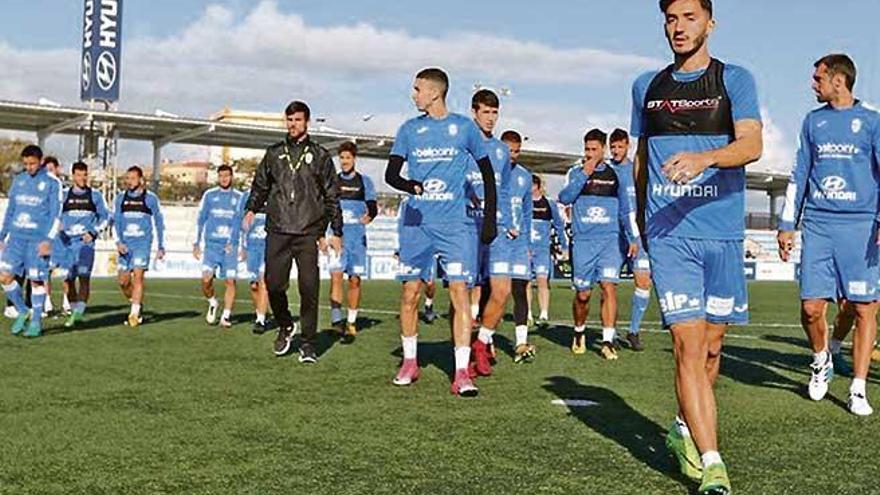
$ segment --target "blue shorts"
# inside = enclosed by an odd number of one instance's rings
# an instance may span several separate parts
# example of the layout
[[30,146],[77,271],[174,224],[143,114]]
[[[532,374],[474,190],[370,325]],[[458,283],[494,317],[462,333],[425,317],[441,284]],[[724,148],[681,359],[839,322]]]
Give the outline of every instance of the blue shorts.
[[49,270],[49,256],[39,256],[39,245],[41,241],[35,240],[9,239],[4,250],[0,254],[0,272],[9,273],[15,275],[19,275],[23,274],[29,279],[33,281],[47,281]]
[[57,269],[58,268],[62,276],[68,280],[72,280],[78,277],[89,278],[91,276],[94,265],[95,253],[95,248],[94,243],[85,244],[79,240],[75,240],[63,248],[64,254],[59,256]]
[[505,277],[512,277],[513,265],[512,261],[514,248],[513,241],[507,237],[505,232],[499,232],[498,235],[488,247],[488,262],[484,269],[484,274],[488,273],[488,278]]
[[629,243],[625,236],[621,236],[620,245],[622,259],[624,260],[622,266],[626,266],[630,272],[634,274],[637,272],[645,272],[650,273],[651,269],[649,257],[645,249],[641,245],[640,247],[637,256],[633,258],[628,257],[629,251]]
[[401,228],[399,253],[400,261],[400,269],[398,275],[399,281],[424,280],[427,271],[431,266],[436,256],[446,274],[446,279],[451,282],[468,282],[471,276],[470,271],[472,263],[470,254],[473,247],[473,229],[464,224],[440,224],[435,225],[405,226]]
[[529,252],[529,244],[528,239],[518,238],[511,242],[510,263],[510,278],[518,280],[531,280],[531,264]]
[[554,264],[551,255],[551,250],[550,246],[532,246],[532,250],[530,260],[532,278],[551,278],[553,273]]
[[344,238],[343,250],[340,256],[331,255],[329,261],[328,268],[331,273],[343,273],[349,276],[364,277],[367,273],[367,256],[366,235],[356,239]]
[[665,327],[686,321],[705,320],[714,324],[731,324],[742,325],[748,323],[748,294],[745,280],[743,242],[739,240],[731,241],[663,237],[649,240],[649,253],[653,279]]
[[866,222],[849,223],[844,225],[825,224],[819,225],[813,222],[804,222],[802,227],[801,286],[801,300],[818,299],[836,300],[842,297],[855,302],[872,302],[878,300],[878,280],[880,273],[878,266],[878,248],[875,242],[877,229],[873,219]]
[[250,283],[256,283],[265,273],[265,244],[258,244],[250,243],[247,248],[247,256],[246,265],[247,273],[245,274]]
[[206,245],[203,253],[202,266],[202,272],[212,274],[221,280],[232,279],[236,278],[238,263],[238,253],[236,246],[227,254],[225,245]]
[[118,254],[117,263],[119,272],[129,272],[135,269],[149,270],[151,245],[126,244],[128,251],[124,254]]
[[572,253],[572,280],[574,288],[578,291],[585,291],[590,290],[593,284],[599,282],[619,283],[620,279],[620,268],[622,261],[618,245],[618,238],[613,237],[582,239],[574,239]]

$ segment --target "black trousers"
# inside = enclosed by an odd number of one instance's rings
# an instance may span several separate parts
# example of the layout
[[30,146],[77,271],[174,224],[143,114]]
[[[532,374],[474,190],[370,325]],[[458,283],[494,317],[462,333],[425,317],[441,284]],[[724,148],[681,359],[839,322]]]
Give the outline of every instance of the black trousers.
[[317,333],[318,309],[320,278],[318,260],[317,235],[299,235],[268,232],[265,256],[265,274],[270,306],[278,324],[282,327],[293,326],[287,295],[292,264],[296,262],[298,273],[297,280],[300,299],[300,321],[303,342],[313,343]]

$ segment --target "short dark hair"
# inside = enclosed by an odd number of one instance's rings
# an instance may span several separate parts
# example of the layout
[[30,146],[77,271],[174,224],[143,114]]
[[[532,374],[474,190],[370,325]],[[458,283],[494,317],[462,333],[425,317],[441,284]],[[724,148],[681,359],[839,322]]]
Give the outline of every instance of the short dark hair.
[[532,177],[532,184],[539,187],[542,187],[543,183],[542,179],[541,178],[538,174],[533,174]]
[[54,156],[48,155],[50,156],[45,156],[43,159],[43,165],[47,165],[51,162],[56,168],[60,168],[60,163],[58,159]]
[[629,135],[624,129],[617,128],[611,133],[610,138],[610,142],[613,143],[621,141],[629,141]]
[[599,141],[604,147],[607,143],[607,134],[599,129],[592,129],[585,134],[584,139],[585,144],[589,141]]
[[340,144],[338,151],[338,155],[344,152],[348,152],[352,154],[352,155],[356,157],[358,152],[356,143],[351,141],[347,141]]
[[218,167],[218,175],[222,172],[229,172],[230,174],[234,174],[234,170],[233,170],[232,166],[231,166],[227,164],[223,164]]
[[496,93],[488,89],[479,89],[472,97],[472,110],[478,110],[480,105],[483,105],[490,108],[500,108],[500,100]]
[[71,168],[72,172],[83,171],[88,171],[88,165],[82,161],[78,161],[73,163]]
[[31,144],[26,146],[25,147],[20,154],[21,158],[30,157],[35,157],[41,161],[43,157],[43,151],[39,146]]
[[[712,17],[713,15],[713,0],[700,0],[701,7]],[[668,9],[676,0],[660,0],[659,5],[661,12],[666,13]]]
[[501,137],[501,141],[515,143],[520,144],[523,142],[522,137],[517,131],[513,130],[507,130],[502,133]]
[[449,79],[447,74],[441,69],[433,67],[429,68],[426,68],[418,72],[415,79],[421,79],[431,81],[440,84],[442,87],[442,93],[444,97],[447,95],[449,87]]
[[852,91],[856,82],[857,70],[854,62],[847,54],[829,54],[815,62],[814,67],[818,69],[821,65],[825,65],[829,74],[833,77],[835,75],[845,75],[847,88]]
[[143,178],[144,175],[142,170],[141,167],[134,165],[136,166],[132,166],[127,169],[127,172],[133,172],[137,173],[139,177]]
[[304,102],[297,100],[292,102],[286,107],[285,112],[285,116],[290,116],[296,113],[304,113],[306,120],[310,120],[310,116],[311,114],[309,106]]

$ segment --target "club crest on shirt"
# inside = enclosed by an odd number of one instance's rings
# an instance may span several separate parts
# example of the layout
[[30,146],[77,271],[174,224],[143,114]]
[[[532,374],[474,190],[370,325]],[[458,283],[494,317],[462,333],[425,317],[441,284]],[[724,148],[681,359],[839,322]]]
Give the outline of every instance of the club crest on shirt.
[[496,148],[496,156],[498,160],[504,159],[503,158],[503,152],[501,148]]
[[43,191],[46,189],[46,184],[44,181],[40,181],[38,185],[38,190],[42,192]]
[[457,124],[450,124],[448,128],[448,132],[450,136],[456,136],[458,133],[458,128]]
[[305,162],[308,166],[309,165],[313,162],[314,157],[312,153],[311,152],[307,152],[305,156]]
[[862,120],[858,118],[854,118],[851,124],[852,133],[858,134],[862,127]]

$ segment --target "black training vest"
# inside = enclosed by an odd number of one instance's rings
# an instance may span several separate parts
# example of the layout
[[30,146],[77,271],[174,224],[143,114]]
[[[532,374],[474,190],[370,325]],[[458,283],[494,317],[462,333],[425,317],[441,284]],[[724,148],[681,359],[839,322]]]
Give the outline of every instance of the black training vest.
[[144,213],[151,216],[153,213],[151,209],[147,206],[146,201],[147,192],[145,190],[139,197],[134,197],[130,196],[129,191],[126,191],[121,206],[123,212],[137,212]]
[[97,212],[97,207],[93,200],[92,192],[91,188],[85,188],[83,192],[79,194],[75,193],[73,187],[69,188],[62,207],[62,212],[75,211],[89,211],[95,213]]
[[552,213],[549,202],[545,196],[543,196],[537,200],[533,200],[533,220],[552,221]]
[[338,174],[339,198],[340,200],[361,201],[365,201],[365,187],[362,175],[356,172],[352,178],[348,179],[344,178],[342,173]]
[[734,138],[735,133],[731,102],[724,83],[724,64],[718,60],[713,58],[704,74],[694,81],[686,82],[676,81],[673,76],[674,67],[670,65],[654,77],[647,91],[643,110],[646,121],[645,137],[688,135],[724,135]]
[[618,197],[619,179],[617,174],[610,165],[605,164],[605,169],[600,171],[594,171],[583,188],[580,194],[582,196]]

